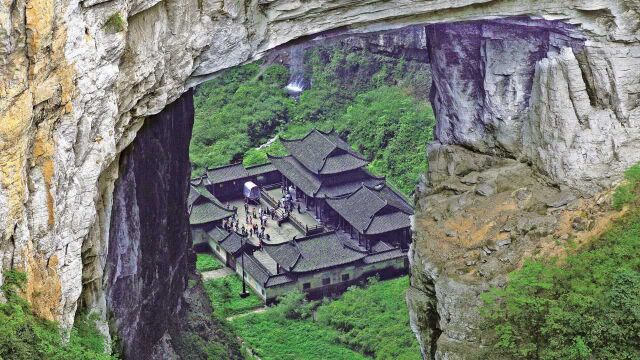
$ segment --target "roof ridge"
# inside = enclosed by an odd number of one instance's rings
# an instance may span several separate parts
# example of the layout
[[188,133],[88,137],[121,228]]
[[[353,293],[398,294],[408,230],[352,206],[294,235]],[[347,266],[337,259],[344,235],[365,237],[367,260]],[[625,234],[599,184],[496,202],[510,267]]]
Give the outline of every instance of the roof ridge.
[[[357,158],[361,160],[369,162],[370,161],[361,154],[352,148],[350,144],[346,141],[340,138],[339,134],[335,130],[332,126],[332,130],[326,133],[318,130],[328,141],[334,145],[334,149],[329,153],[329,155],[337,149],[343,150],[348,154]],[[338,140],[343,141],[346,145],[347,149],[345,149],[338,144]],[[329,135],[335,135],[335,141],[327,136]]]
[[[246,170],[251,169],[258,167],[269,165],[272,163],[268,162],[265,162],[267,163],[256,164],[245,167]],[[243,166],[244,168],[244,165]]]
[[227,234],[224,238],[219,241],[219,243],[223,243],[225,241],[230,238],[231,234],[231,232],[227,232]]
[[281,156],[273,155],[267,153],[267,158],[270,159],[274,158],[277,159],[282,159],[290,156],[292,155],[285,155]]
[[247,257],[247,259],[251,261],[254,265],[258,266],[263,272],[267,274],[267,280],[263,282],[263,287],[272,275],[273,276],[269,270],[259,261],[252,255],[243,252],[243,254],[242,255]]
[[326,132],[314,127],[314,131],[315,130],[320,133],[324,135],[328,135],[334,133],[335,131],[335,127],[333,126],[331,126],[331,130],[330,130],[327,132]]
[[330,231],[328,231],[316,234],[314,234],[294,239],[296,240],[291,240],[294,241],[298,242],[300,241],[304,241],[319,237],[335,234],[337,232],[334,230]]
[[[240,166],[244,167],[242,164],[242,162],[237,162],[231,164],[223,165],[215,167],[210,167],[212,168],[206,167],[206,169],[207,171],[216,170],[228,167],[240,165]],[[205,175],[204,173],[203,176]]]
[[328,158],[331,154],[337,147],[334,144],[334,149],[329,152],[323,159],[323,163],[322,164],[317,171],[318,173],[319,174],[326,165],[327,164],[327,160]]
[[295,267],[298,263],[302,257],[302,254],[298,248],[299,255],[298,253],[298,257],[297,257],[295,262],[289,267],[289,271],[290,271],[295,268]]
[[289,139],[283,138],[280,134],[278,137],[281,141],[290,142],[296,141],[300,141],[306,139],[309,135],[315,131],[321,132],[314,127],[309,131],[303,137],[296,139]]
[[362,233],[366,233],[366,232],[370,227],[372,225],[373,221],[376,216],[377,212],[371,216],[369,217],[369,221],[367,225],[362,231]]

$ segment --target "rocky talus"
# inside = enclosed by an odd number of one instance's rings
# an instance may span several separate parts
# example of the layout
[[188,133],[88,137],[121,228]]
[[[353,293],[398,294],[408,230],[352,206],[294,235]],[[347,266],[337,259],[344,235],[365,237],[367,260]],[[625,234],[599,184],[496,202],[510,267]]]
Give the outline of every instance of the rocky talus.
[[[180,288],[185,289],[187,255],[171,253],[163,246],[181,252],[189,239],[170,239],[147,227],[151,224],[178,224],[168,207],[176,198],[161,198],[159,193],[170,184],[151,185],[156,194],[143,192],[141,173],[132,170],[137,162],[135,139],[162,119],[154,117],[191,87],[227,68],[259,58],[274,48],[300,38],[331,32],[367,32],[424,24],[428,55],[433,69],[433,102],[437,117],[436,144],[428,151],[431,158],[441,153],[446,165],[431,171],[419,199],[418,238],[413,250],[415,292],[412,309],[415,327],[424,345],[425,355],[440,358],[462,357],[463,352],[445,346],[445,342],[476,350],[479,343],[463,329],[474,329],[473,307],[464,314],[442,304],[474,304],[476,290],[487,286],[489,277],[478,277],[476,286],[456,276],[430,249],[453,238],[430,233],[421,219],[431,217],[432,197],[479,192],[491,196],[492,187],[480,181],[471,189],[437,190],[449,178],[469,175],[458,171],[458,148],[473,153],[463,157],[490,156],[496,165],[508,160],[539,184],[552,185],[562,193],[569,192],[578,199],[600,192],[620,178],[621,170],[639,159],[640,18],[637,0],[581,0],[569,2],[553,0],[461,0],[457,1],[351,0],[257,0],[8,0],[0,8],[0,269],[18,268],[29,273],[26,295],[39,315],[70,327],[79,304],[115,321],[113,329],[125,343],[149,349],[169,324],[156,318],[170,317],[180,306]],[[148,139],[149,145],[169,165],[161,165],[155,157],[144,160],[171,173],[182,173],[184,164],[169,155],[173,142]],[[188,144],[188,132],[175,128],[175,144]],[[167,231],[176,236],[182,229],[173,227]],[[167,299],[151,300],[154,294],[163,294]],[[447,261],[458,263],[458,252]],[[141,337],[150,328],[150,338]],[[121,188],[125,182],[135,189]]]

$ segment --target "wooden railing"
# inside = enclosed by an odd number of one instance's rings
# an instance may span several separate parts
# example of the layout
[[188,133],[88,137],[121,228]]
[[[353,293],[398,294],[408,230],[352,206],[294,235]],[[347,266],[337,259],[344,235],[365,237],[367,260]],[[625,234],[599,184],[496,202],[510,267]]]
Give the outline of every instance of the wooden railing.
[[271,206],[275,208],[278,204],[278,200],[272,197],[271,194],[269,194],[266,188],[267,187],[262,187],[261,190],[261,197]]
[[324,232],[324,227],[321,225],[317,225],[309,226],[305,224],[295,217],[293,213],[289,216],[289,220],[296,228],[307,236]]

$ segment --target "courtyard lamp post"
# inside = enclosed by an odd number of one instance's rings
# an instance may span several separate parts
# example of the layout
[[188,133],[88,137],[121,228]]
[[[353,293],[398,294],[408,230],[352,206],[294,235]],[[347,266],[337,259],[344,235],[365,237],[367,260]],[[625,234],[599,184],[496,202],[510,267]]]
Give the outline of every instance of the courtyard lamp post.
[[250,295],[246,290],[245,274],[244,261],[244,235],[242,235],[241,238],[241,258],[242,278],[242,293],[241,291],[240,296],[241,298],[245,298]]

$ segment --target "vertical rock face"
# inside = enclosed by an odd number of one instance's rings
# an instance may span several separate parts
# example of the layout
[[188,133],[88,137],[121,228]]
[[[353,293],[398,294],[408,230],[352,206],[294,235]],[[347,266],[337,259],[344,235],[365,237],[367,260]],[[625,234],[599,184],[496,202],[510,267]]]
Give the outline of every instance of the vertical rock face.
[[[520,266],[526,257],[559,254],[569,233],[578,239],[593,237],[608,218],[606,190],[625,168],[640,160],[640,106],[636,94],[640,81],[640,47],[636,41],[631,46],[626,36],[600,37],[563,22],[517,18],[431,25],[426,27],[433,80],[432,101],[437,118],[435,141],[427,151],[430,167],[416,198],[420,210],[416,218],[417,239],[412,248],[412,286],[408,294],[412,325],[423,346],[424,356],[431,359],[465,359],[486,358],[479,309],[482,303],[478,295],[491,287],[505,285],[507,274]],[[623,20],[619,19],[617,30],[625,29]],[[606,12],[599,15],[604,22]]]
[[596,191],[610,184],[607,173],[618,174],[632,163],[640,159],[640,144],[635,140],[640,138],[640,111],[634,91],[640,84],[634,76],[621,78],[621,74],[636,73],[640,63],[640,47],[629,47],[625,41],[601,42],[587,39],[582,30],[558,21],[533,20],[526,18],[511,18],[500,20],[431,25],[427,30],[434,83],[432,101],[438,120],[435,136],[440,144],[459,144],[483,153],[498,154],[530,162],[544,175],[559,184],[586,191]]
[[[450,175],[465,177],[456,161],[479,166],[489,160],[469,160],[447,146],[461,144],[473,150],[527,161],[551,182],[593,193],[618,179],[623,168],[638,159],[640,39],[640,11],[637,1],[629,0],[466,0],[454,1],[358,0],[258,1],[222,0],[9,0],[0,5],[0,272],[13,267],[29,272],[27,295],[37,313],[70,328],[80,299],[89,310],[112,311],[122,330],[137,335],[136,313],[146,320],[155,305],[165,309],[170,304],[156,303],[148,295],[157,290],[157,278],[179,279],[177,263],[157,263],[157,276],[142,267],[142,255],[165,251],[159,245],[149,250],[143,230],[149,210],[140,208],[139,197],[146,197],[139,179],[128,170],[136,162],[120,155],[134,139],[145,118],[158,113],[189,88],[221,70],[259,58],[272,49],[298,38],[332,30],[356,32],[380,31],[404,26],[526,16],[553,21],[539,23],[517,20],[524,31],[504,30],[501,21],[431,28],[436,98],[439,143],[430,150],[431,157],[455,161],[431,173],[429,186],[459,187],[446,182]],[[437,270],[439,280],[448,278],[428,252],[415,246],[416,260]],[[130,291],[124,292],[126,277],[112,277],[111,265],[133,275]],[[119,174],[133,186],[114,193],[114,185]],[[140,245],[124,242],[112,248],[110,240],[141,238]],[[444,296],[437,280],[424,287]],[[493,185],[484,183],[480,193],[491,193]],[[138,309],[131,306],[134,298],[142,301]],[[121,199],[137,200],[126,208]],[[117,228],[111,216],[116,214],[121,221]],[[443,239],[433,236],[427,242],[436,243]],[[123,222],[125,212],[132,223]],[[129,162],[120,167],[118,159]]]
[[469,146],[485,152],[491,151],[513,153],[519,148],[521,129],[527,115],[536,63],[547,56],[549,52],[559,52],[562,47],[573,47],[578,50],[582,43],[580,34],[576,33],[572,39],[569,27],[560,22],[554,22],[511,19],[495,21],[472,22],[461,24],[440,24],[427,27],[428,39],[436,85],[432,100],[439,119],[436,135],[441,142]]
[[189,91],[157,115],[152,116],[141,128],[135,140],[120,156],[120,178],[116,181],[114,190],[107,261],[106,302],[111,322],[115,327],[127,358],[136,359],[149,358],[155,345],[160,341],[178,312],[190,269],[190,260],[192,256],[188,218],[185,205],[190,175],[188,151],[193,119],[193,94]]

